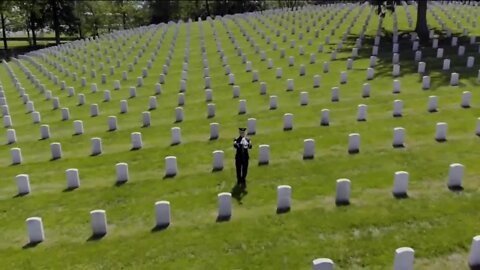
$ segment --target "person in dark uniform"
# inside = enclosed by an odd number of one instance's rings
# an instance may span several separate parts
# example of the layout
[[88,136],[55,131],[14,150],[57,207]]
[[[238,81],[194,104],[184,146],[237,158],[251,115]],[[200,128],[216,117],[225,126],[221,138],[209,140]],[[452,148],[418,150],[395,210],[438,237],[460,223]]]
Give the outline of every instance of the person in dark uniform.
[[236,150],[235,160],[237,180],[237,185],[246,188],[246,178],[248,170],[249,156],[248,149],[252,148],[251,140],[245,136],[246,132],[246,128],[239,128],[239,137],[234,139],[234,147]]

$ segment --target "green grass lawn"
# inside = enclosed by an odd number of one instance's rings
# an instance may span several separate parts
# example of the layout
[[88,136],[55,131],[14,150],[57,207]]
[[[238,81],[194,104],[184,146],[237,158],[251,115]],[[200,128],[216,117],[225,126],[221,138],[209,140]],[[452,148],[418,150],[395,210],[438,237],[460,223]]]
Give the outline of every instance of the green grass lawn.
[[[71,120],[61,122],[61,114],[30,81],[14,61],[8,63],[41,114],[43,124],[50,124],[51,139],[40,140],[40,124],[34,124],[4,66],[0,74],[18,142],[6,146],[6,127],[0,147],[0,268],[11,269],[311,269],[312,259],[324,257],[333,259],[336,269],[387,269],[392,267],[396,248],[407,246],[415,249],[415,269],[468,269],[467,261],[472,237],[479,234],[480,172],[480,138],[475,135],[477,119],[480,115],[477,74],[480,64],[477,58],[473,68],[466,68],[467,56],[478,56],[478,44],[471,45],[462,37],[458,43],[466,46],[465,56],[457,56],[457,48],[449,48],[449,39],[439,41],[451,63],[451,71],[441,71],[442,61],[431,46],[421,47],[432,83],[431,90],[423,90],[410,42],[403,38],[400,43],[401,94],[393,94],[392,43],[390,37],[382,38],[374,80],[366,81],[369,59],[379,19],[370,6],[355,5],[322,53],[317,53],[317,47],[347,12],[347,8],[338,7],[338,14],[323,7],[285,13],[269,13],[260,17],[225,19],[226,24],[259,74],[260,82],[252,82],[221,21],[202,22],[216,108],[216,117],[207,120],[199,26],[197,22],[191,23],[189,48],[185,48],[187,40],[187,24],[174,25],[148,29],[144,34],[136,33],[122,47],[121,40],[99,40],[99,50],[93,41],[73,50],[80,58],[59,50],[60,55],[79,63],[79,69],[48,53],[48,59],[58,61],[71,72],[87,78],[87,87],[61,73],[40,57],[32,58],[75,89],[76,96],[70,97],[26,60],[20,60],[70,111]],[[257,119],[257,134],[253,135],[247,194],[240,198],[233,198],[233,215],[229,222],[216,223],[217,193],[231,192],[235,182],[234,150],[231,141],[252,116]],[[155,110],[151,111],[152,125],[142,129],[142,112],[146,111],[177,29],[178,33],[168,74]],[[238,115],[238,99],[234,99],[215,44],[215,30],[241,91],[240,99],[247,99],[247,115]],[[191,51],[183,122],[174,124],[184,53],[186,49]],[[33,248],[21,248],[28,243],[25,219],[34,216],[42,217],[46,240]],[[155,222],[154,202],[166,199],[171,204],[172,224],[167,230],[151,232]],[[101,240],[91,241],[90,210],[106,209],[109,233]],[[346,61],[370,12],[371,16],[359,54],[348,74],[348,83],[339,85],[340,71],[346,71]],[[465,164],[464,191],[455,193],[447,189],[448,170],[451,163]],[[391,195],[395,171],[406,171],[410,173],[409,199],[397,200]],[[290,185],[292,189],[292,210],[287,214],[276,215],[276,190],[278,185]],[[338,178],[349,178],[352,184],[351,205],[335,207],[335,185]],[[142,87],[137,88],[137,97],[129,99],[129,86],[134,86],[161,38],[164,28],[166,33],[157,56]],[[469,14],[477,21],[480,7],[458,6],[446,8],[474,35],[480,35],[460,14]],[[113,84],[150,38],[148,45],[119,91],[113,91]],[[442,30],[430,12],[436,12],[458,36],[461,32],[439,7],[431,5],[428,18],[431,29]],[[66,193],[65,169],[78,168],[82,185],[76,190]],[[119,162],[129,163],[130,181],[124,185],[116,187],[115,164]],[[15,175],[29,173],[32,193],[18,198]],[[357,14],[358,19],[336,60],[330,60],[330,53]],[[241,25],[275,64],[270,70],[242,34]],[[393,130],[396,126],[406,129],[406,149],[392,149]],[[165,156],[177,156],[179,172],[175,178],[165,179]],[[361,134],[360,154],[352,155],[346,153],[349,133]],[[434,138],[436,122],[448,122],[448,142],[438,144]],[[223,171],[211,173],[214,149],[225,151],[225,167]],[[128,57],[103,86],[99,78],[116,62],[113,53],[118,47],[117,58]],[[259,144],[270,144],[270,165],[257,166]],[[303,139],[315,139],[315,159],[302,160]],[[399,32],[409,31],[405,9],[399,5],[396,10]],[[144,148],[131,152],[131,132],[142,132]],[[90,157],[92,137],[102,137],[104,153]],[[53,141],[62,143],[63,159],[51,161],[50,145]],[[12,167],[10,150],[14,147],[21,147],[24,163]],[[182,144],[170,147],[170,129],[181,126]],[[294,130],[286,132],[282,130],[284,113],[294,113]],[[403,118],[392,118],[393,102],[398,98],[404,102]],[[426,112],[429,95],[439,96],[439,113]],[[220,123],[220,138],[209,142],[209,125],[212,121]],[[368,104],[367,122],[356,122],[358,104]],[[472,91],[472,108],[460,108],[462,91]],[[85,134],[73,137],[73,120],[84,120]],[[118,116],[119,130],[107,133],[107,117]],[[331,114],[330,127],[320,126],[321,110],[327,108]],[[449,86],[450,72],[460,72],[460,86]],[[340,102],[330,102],[331,90],[335,86],[340,87]],[[371,98],[361,98],[362,86],[367,81],[371,86]],[[300,91],[309,92],[309,105],[300,107]],[[278,96],[278,110],[269,110],[269,95]],[[392,31],[393,17],[388,14],[383,23],[386,32]],[[90,106],[99,103],[100,116],[90,118]],[[289,27],[278,37],[267,26],[283,30],[278,21]],[[120,114],[120,102],[128,99],[129,113]],[[286,92],[287,78],[295,79],[295,91]],[[321,75],[321,88],[312,88],[314,74]],[[315,31],[331,17],[330,23],[315,39]],[[268,83],[267,95],[259,95],[261,81]],[[112,101],[103,103],[103,92],[111,89]],[[79,93],[85,93],[87,104],[77,106]],[[299,64],[306,64],[307,76],[299,76]],[[276,67],[283,68],[283,79],[275,79]],[[271,39],[270,45],[256,31],[264,31]],[[330,72],[323,73],[323,61],[330,61]],[[317,64],[309,64],[310,53],[316,53]],[[295,56],[295,66],[288,67],[288,56]],[[90,83],[97,83],[99,91],[91,94]],[[89,78],[90,70],[97,70],[97,79]],[[315,21],[318,25],[307,32],[305,27]],[[305,47],[305,55],[299,56],[299,45]],[[286,50],[286,58],[280,58],[280,47]],[[81,75],[81,65],[87,65],[87,74]],[[297,40],[296,48],[290,48],[291,39]],[[414,6],[409,8],[412,18],[416,17]],[[272,43],[277,42],[279,50],[272,50]],[[290,35],[291,26],[296,28],[296,35]],[[287,34],[287,43],[282,42],[283,33]],[[305,33],[302,41],[298,37],[299,32]],[[99,70],[99,63],[104,63],[104,71]],[[306,44],[311,37],[314,45]],[[97,66],[89,65],[92,58]]]

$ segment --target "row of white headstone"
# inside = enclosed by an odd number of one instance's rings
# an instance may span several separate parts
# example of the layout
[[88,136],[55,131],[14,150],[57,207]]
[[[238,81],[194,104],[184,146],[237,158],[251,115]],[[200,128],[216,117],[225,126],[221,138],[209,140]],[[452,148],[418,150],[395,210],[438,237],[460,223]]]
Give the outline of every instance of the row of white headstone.
[[[447,186],[449,189],[455,191],[463,189],[463,182],[465,166],[458,163],[452,163],[449,167]],[[408,197],[407,189],[408,191],[409,173],[404,171],[399,171],[394,173],[394,183],[392,193],[395,198],[403,198]],[[292,203],[291,194],[292,196],[292,190],[291,186],[286,185],[282,185],[277,187],[277,212],[280,213],[290,211]],[[350,204],[351,183],[350,179],[338,179],[336,182],[336,192],[335,203],[338,205],[346,205]],[[230,217],[232,212],[231,197],[231,193],[219,193],[219,206],[218,218]],[[80,187],[80,178],[78,169],[73,168],[65,170],[67,182],[66,190],[72,190]],[[28,174],[21,174],[16,176],[16,181],[19,195],[25,195],[31,193],[30,179]],[[127,163],[119,163],[115,165],[117,177],[116,184],[123,184],[129,181],[129,172]],[[165,177],[173,177],[178,173],[177,166],[176,157],[170,156],[165,158]],[[223,170],[223,151],[213,151],[214,158],[213,169]]]
[[[414,256],[415,252],[413,248],[409,247],[403,247],[395,249],[395,256],[393,266],[393,270],[414,270]],[[473,237],[468,258],[468,265],[473,269],[477,269],[480,265],[480,235],[476,235],[478,236]],[[317,258],[312,261],[312,270],[334,270],[334,263],[332,259],[326,258]]]
[[[396,148],[401,147],[405,147],[405,129],[401,127],[397,127],[393,129],[393,139],[392,146]],[[352,154],[360,152],[360,134],[356,133],[350,133],[348,143],[348,152]],[[440,122],[436,124],[435,140],[439,142],[443,142],[447,140],[447,134],[448,124],[444,122]],[[303,159],[313,159],[315,154],[315,139],[304,139],[304,148]],[[131,135],[131,150],[137,150],[143,148],[142,136],[140,132],[133,132]],[[269,164],[269,145],[259,145],[259,164]],[[52,160],[54,160],[62,158],[62,150],[60,142],[54,142],[50,144]],[[95,137],[91,139],[92,147],[91,156],[102,154],[102,142],[101,138]],[[181,143],[181,127],[173,127],[171,130],[171,145],[177,145]],[[20,148],[11,148],[12,165],[21,164],[23,160]],[[293,114],[287,113],[284,116],[284,131],[293,130]],[[214,140],[219,138],[219,123],[210,123],[210,140]],[[249,118],[247,124],[250,136],[256,134],[256,118]],[[10,144],[17,142],[15,129],[7,129],[7,143]],[[321,125],[326,126],[330,124],[329,114],[329,110],[322,110]],[[359,121],[366,121],[366,107],[360,104],[357,119]],[[48,125],[41,125],[41,139],[46,139],[50,138],[50,130]],[[83,134],[83,125],[81,120],[74,121],[75,134]],[[480,136],[480,118],[478,118],[475,132],[476,136]],[[222,158],[217,157],[214,159],[223,164],[223,151]],[[112,123],[109,122],[110,128],[114,127]],[[214,170],[221,169],[214,165]]]

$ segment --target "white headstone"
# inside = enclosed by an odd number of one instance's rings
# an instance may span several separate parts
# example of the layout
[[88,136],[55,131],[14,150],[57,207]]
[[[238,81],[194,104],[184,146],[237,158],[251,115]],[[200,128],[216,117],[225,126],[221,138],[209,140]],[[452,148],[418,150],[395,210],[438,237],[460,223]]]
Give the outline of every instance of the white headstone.
[[308,105],[308,92],[302,91],[300,94],[300,104],[301,106],[305,106]]
[[40,113],[41,112],[35,111],[33,112],[32,113],[32,121],[35,125],[36,124],[41,122],[41,118]]
[[408,187],[409,176],[408,172],[402,171],[396,171],[394,175],[394,186],[392,192],[394,197],[399,198],[403,198],[407,197],[407,193]]
[[422,60],[422,51],[416,51],[415,54],[415,61],[417,62],[421,60]]
[[27,231],[28,231],[29,243],[35,244],[41,242],[45,240],[45,238],[42,219],[39,217],[31,217],[26,219]]
[[284,121],[283,130],[292,130],[293,128],[293,114],[289,113],[285,113],[284,116]]
[[25,174],[20,174],[16,176],[16,182],[19,196],[20,195],[25,195],[30,193],[31,191],[30,183],[29,179],[29,175]]
[[325,258],[318,258],[312,261],[312,270],[334,270],[334,263],[331,259]]
[[419,62],[418,64],[418,68],[417,72],[421,74],[425,73],[426,65],[426,63],[424,62]]
[[450,69],[450,63],[451,63],[450,59],[445,59],[444,58],[443,63],[442,69],[445,71]]
[[212,102],[213,100],[213,93],[212,89],[206,89],[205,92],[205,101],[208,102]]
[[155,84],[154,95],[161,95],[162,91],[162,87],[160,83],[157,83]]
[[234,85],[235,83],[235,75],[232,73],[230,73],[229,76],[229,85]]
[[105,90],[104,93],[104,102],[109,102],[111,99],[111,95],[109,90]]
[[423,76],[422,79],[422,89],[426,90],[429,89],[430,89],[430,76]]
[[447,185],[449,189],[455,189],[462,188],[462,182],[464,174],[464,165],[458,163],[454,163],[450,165],[449,170],[449,174],[448,181]]
[[238,114],[245,114],[247,110],[246,109],[246,100],[242,100],[244,99],[240,100],[239,101],[239,107]]
[[117,163],[116,166],[116,175],[117,177],[116,182],[119,183],[124,183],[128,181],[129,179],[128,164],[126,163]]
[[68,108],[63,108],[61,109],[62,117],[62,121],[65,121],[70,119],[70,115],[69,110]]
[[256,133],[256,119],[254,118],[248,118],[247,123],[247,134],[250,135],[255,135]]
[[458,51],[458,56],[463,56],[465,53],[465,47],[463,46],[459,46]]
[[475,58],[473,56],[469,56],[467,59],[467,68],[472,68],[474,66],[474,62]]
[[46,139],[50,138],[50,132],[49,125],[41,125],[40,130],[41,135],[41,139]]
[[263,145],[259,145],[259,151],[258,160],[259,165],[265,165],[269,164],[270,150],[270,149],[269,145],[261,144]]
[[340,75],[341,75],[340,82],[340,84],[344,84],[347,83],[347,73],[346,71],[342,71]]
[[177,167],[177,158],[174,156],[168,156],[166,157],[165,158],[165,177],[172,177],[176,176],[178,172]]
[[213,152],[213,171],[219,171],[223,170],[224,164],[224,151],[218,150],[214,151]]
[[412,248],[408,247],[403,247],[396,249],[395,253],[394,266],[394,270],[413,270],[414,268],[414,251]]
[[393,93],[396,94],[400,93],[400,81],[398,80],[393,80]]
[[209,77],[205,77],[204,80],[204,86],[206,89],[211,88],[211,78]]
[[5,128],[9,128],[12,127],[12,123],[11,116],[9,115],[4,115],[3,118],[4,122],[4,126]]
[[67,184],[67,189],[74,189],[79,188],[80,184],[79,172],[78,169],[72,168],[73,169],[68,169],[64,172],[66,172]]
[[277,213],[284,213],[290,211],[291,207],[291,196],[292,190],[291,186],[285,185],[281,185],[277,187]]
[[476,269],[476,267],[480,266],[480,235],[476,235],[478,236],[473,237],[471,246],[469,254],[468,263],[471,269]]
[[405,129],[401,127],[397,127],[393,129],[394,133],[393,138],[393,144],[392,142],[393,147],[398,148],[403,147],[405,146],[404,141],[405,133]]
[[336,205],[346,205],[350,204],[350,195],[351,183],[349,179],[338,179],[336,182]]
[[218,139],[219,135],[219,124],[217,123],[210,123],[210,140],[214,140]]
[[351,133],[350,135],[349,133],[348,151],[348,153],[352,154],[359,153],[360,145],[360,134],[356,133]]
[[27,113],[32,113],[34,110],[35,112],[34,103],[33,101],[28,101],[26,104],[27,109]]
[[151,110],[155,110],[157,107],[157,100],[156,96],[150,96],[149,99],[149,108],[147,109]]
[[233,89],[233,98],[238,98],[240,95],[240,86],[236,85],[234,85],[232,89]]
[[304,148],[303,155],[303,159],[312,159],[314,158],[315,148],[315,140],[313,139],[305,139],[304,142]]
[[117,117],[115,116],[108,116],[108,131],[113,131],[117,130],[118,126],[117,125]]
[[339,100],[339,88],[337,87],[332,87],[331,92],[331,101],[334,102],[338,102]]
[[56,160],[62,158],[62,153],[61,144],[57,142],[55,142],[50,144],[52,159],[52,160]]
[[367,69],[367,80],[372,80],[374,77],[374,69],[370,67],[368,68]]
[[325,61],[323,63],[323,71],[324,73],[328,73],[329,71],[329,62]]
[[436,96],[429,96],[428,107],[428,112],[437,112],[438,102],[438,97]]
[[283,72],[282,68],[277,68],[276,71],[276,77],[277,79],[282,78],[283,74]]
[[329,126],[330,120],[330,110],[328,109],[322,109],[321,112],[321,120],[320,122],[321,126]]
[[132,150],[137,150],[142,148],[143,147],[142,136],[140,132],[134,132],[130,134],[132,135],[131,136]]
[[84,94],[82,93],[81,92],[78,96],[78,105],[81,106],[85,104],[86,100],[86,98]]
[[437,49],[437,53],[436,57],[439,58],[443,58],[443,52],[444,52],[443,48],[439,48]]
[[357,117],[357,121],[366,121],[367,119],[367,110],[368,106],[364,104],[359,104],[361,105],[358,105]]
[[208,104],[207,105],[207,118],[211,118],[215,117],[215,104],[211,103],[210,103]]
[[21,149],[19,148],[11,148],[11,152],[12,162],[13,165],[21,164],[22,162],[22,158]]
[[91,219],[92,235],[95,236],[102,236],[107,234],[107,222],[106,211],[104,210],[94,210],[90,212]]
[[13,129],[8,129],[7,132],[7,144],[12,144],[16,142],[17,141],[16,134],[15,130]]
[[98,155],[102,153],[102,142],[101,138],[95,137],[93,138],[91,138],[91,146],[92,148],[91,155],[94,156]]
[[181,143],[181,128],[179,127],[172,127],[171,130],[171,145],[176,145]]
[[114,90],[119,90],[121,86],[120,81],[118,80],[114,80],[114,87],[113,85]]
[[443,142],[447,140],[447,130],[448,126],[447,123],[441,122],[440,122],[436,124],[436,129],[435,140],[437,140],[439,142]]
[[129,88],[129,97],[132,98],[136,97],[137,93],[136,95],[136,88],[132,86],[130,87]]
[[155,212],[156,222],[155,224],[156,228],[165,228],[169,226],[171,222],[171,217],[170,202],[166,201],[157,201],[155,204]]
[[314,75],[313,80],[313,87],[316,88],[320,87],[320,75]]
[[299,76],[303,76],[306,75],[306,68],[304,64],[301,64],[300,67],[299,72]]
[[83,121],[81,120],[76,120],[73,122],[74,126],[74,135],[80,135],[84,133]]
[[294,80],[292,79],[287,79],[287,91],[293,91],[294,89]]
[[472,95],[470,91],[464,91],[462,94],[461,107],[466,108],[470,108],[470,104],[471,98]]
[[231,194],[231,193],[224,192],[218,194],[218,215],[217,220],[229,220],[231,217],[232,213]]
[[177,98],[178,102],[178,106],[184,106],[185,102],[185,94],[183,93],[179,93]]
[[403,101],[401,100],[394,100],[393,109],[393,117],[402,117],[403,103]]

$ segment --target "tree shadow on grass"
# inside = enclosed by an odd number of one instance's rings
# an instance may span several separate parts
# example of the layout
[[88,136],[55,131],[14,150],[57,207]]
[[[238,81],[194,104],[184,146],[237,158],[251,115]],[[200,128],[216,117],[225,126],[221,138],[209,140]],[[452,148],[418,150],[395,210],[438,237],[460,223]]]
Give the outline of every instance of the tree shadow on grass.
[[236,184],[232,189],[231,192],[232,197],[240,204],[242,204],[242,198],[248,194],[248,192],[244,186]]

